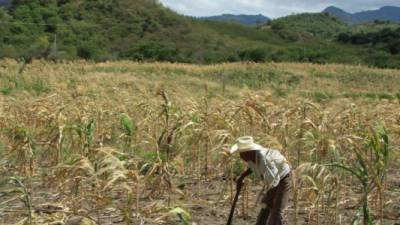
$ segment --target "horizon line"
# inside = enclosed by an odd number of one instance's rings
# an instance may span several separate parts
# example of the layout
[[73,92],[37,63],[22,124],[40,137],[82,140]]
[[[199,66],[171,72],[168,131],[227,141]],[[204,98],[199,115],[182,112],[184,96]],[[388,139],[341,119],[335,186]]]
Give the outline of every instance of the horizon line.
[[260,15],[272,20],[274,19],[283,18],[288,16],[301,14],[306,13],[321,13],[328,8],[333,7],[344,11],[350,14],[355,14],[364,12],[373,11],[379,10],[383,8],[388,7],[400,8],[400,6],[389,5],[385,5],[375,8],[364,10],[352,12],[347,11],[342,8],[332,5],[326,7],[319,11],[310,11],[296,12],[292,12],[286,15],[282,16],[272,17],[264,14],[260,12],[258,13],[236,13],[238,14],[231,12],[222,12],[218,14],[202,15],[199,16],[181,13],[174,9],[162,3],[161,3],[163,6],[171,10],[180,15],[195,18],[210,17],[227,15],[242,16],[258,16]]

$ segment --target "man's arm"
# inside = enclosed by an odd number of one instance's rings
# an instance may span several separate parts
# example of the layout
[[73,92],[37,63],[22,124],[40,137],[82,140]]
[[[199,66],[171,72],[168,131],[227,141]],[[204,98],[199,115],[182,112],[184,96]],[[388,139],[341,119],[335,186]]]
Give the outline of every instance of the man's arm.
[[252,173],[252,171],[249,167],[247,170],[243,172],[237,180],[237,189],[240,189],[242,187],[244,179]]
[[272,159],[268,158],[269,159],[265,158],[263,159],[265,168],[264,179],[267,183],[268,185],[267,189],[269,189],[278,185],[280,178],[278,168],[277,168],[275,163]]

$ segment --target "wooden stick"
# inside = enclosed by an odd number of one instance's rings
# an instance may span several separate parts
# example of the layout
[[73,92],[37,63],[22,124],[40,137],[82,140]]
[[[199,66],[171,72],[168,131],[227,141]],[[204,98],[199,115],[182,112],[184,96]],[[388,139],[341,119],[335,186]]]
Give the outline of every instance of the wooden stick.
[[232,225],[232,221],[236,205],[237,202],[239,197],[242,186],[241,184],[240,187],[239,185],[233,202],[232,205],[230,213],[228,220],[227,225]]

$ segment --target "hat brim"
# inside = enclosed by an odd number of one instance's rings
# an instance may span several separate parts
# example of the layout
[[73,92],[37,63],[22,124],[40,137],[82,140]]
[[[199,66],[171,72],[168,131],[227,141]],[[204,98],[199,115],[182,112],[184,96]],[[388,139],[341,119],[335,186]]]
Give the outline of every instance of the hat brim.
[[261,150],[262,148],[263,147],[257,144],[253,144],[249,147],[245,149],[239,149],[238,144],[234,144],[230,149],[230,151],[229,149],[230,154],[246,152],[258,150]]

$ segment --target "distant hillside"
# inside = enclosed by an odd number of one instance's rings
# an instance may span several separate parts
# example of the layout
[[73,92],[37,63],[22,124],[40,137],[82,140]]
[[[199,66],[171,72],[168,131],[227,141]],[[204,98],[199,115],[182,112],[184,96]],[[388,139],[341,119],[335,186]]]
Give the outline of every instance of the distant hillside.
[[307,34],[317,37],[331,38],[337,34],[337,33],[342,32],[348,28],[346,24],[327,14],[321,13],[302,13],[304,14],[293,15],[285,17],[279,18],[270,22],[269,24],[273,29],[278,30],[284,29],[290,31],[307,36]]
[[400,7],[389,6],[385,6],[377,10],[374,10],[364,11],[352,14],[345,11],[339,8],[332,6],[327,8],[322,12],[328,13],[334,16],[347,23],[354,24],[358,24],[367,22],[371,22],[375,20],[388,21],[396,22],[400,22]]
[[60,0],[56,1],[32,0],[15,0],[10,10],[0,9],[0,57],[23,59],[41,58],[53,60],[68,60],[83,59],[99,61],[125,59],[141,61],[161,61],[210,64],[231,61],[251,61],[258,62],[273,61],[278,62],[287,61],[322,63],[341,63],[374,65],[400,68],[400,55],[395,52],[392,54],[371,45],[361,46],[345,42],[334,41],[336,35],[348,26],[327,14],[302,14],[274,20],[263,26],[245,26],[241,24],[207,20],[200,20],[180,15],[169,9],[164,7],[156,0],[120,0],[116,1],[100,0]]
[[353,18],[351,17],[353,16],[352,14],[345,11],[339,8],[332,6],[331,6],[322,11],[324,12],[322,13],[327,13],[339,19],[344,22],[348,23],[352,23]]
[[[82,58],[94,60],[127,59],[157,61],[176,61],[198,63],[213,61],[225,61],[227,56],[236,52],[239,48],[231,39],[222,41],[219,35],[208,28],[195,24],[191,19],[180,15],[164,7],[155,0],[142,0],[94,1],[90,0],[70,1],[49,1],[45,3],[41,0],[21,0],[13,2],[13,9],[6,15],[0,13],[0,20],[7,23],[0,26],[0,57],[27,58],[33,57],[38,58],[46,58],[71,59]],[[55,37],[57,33],[57,48],[55,48]],[[224,45],[218,44],[223,41]]]
[[357,27],[357,29],[353,29],[347,32],[341,33],[337,36],[337,40],[343,43],[349,43],[353,45],[364,46],[362,47],[370,48],[395,55],[400,55],[400,25],[398,25],[387,22],[388,23],[374,24],[364,24]]
[[222,14],[224,15],[205,17],[201,17],[198,19],[207,20],[219,21],[228,22],[232,22],[239,23],[245,25],[252,26],[261,24],[265,23],[270,20],[269,18],[265,16],[260,14],[258,15],[240,15],[226,14]]
[[[259,61],[273,60],[278,61],[298,61],[299,54],[303,54],[302,60],[319,60],[315,58],[311,59],[298,50],[295,44],[289,42],[274,32],[257,29],[239,24],[205,20],[198,20],[180,15],[164,7],[155,0],[141,0],[95,1],[91,0],[67,1],[19,0],[13,2],[12,10],[4,13],[0,11],[0,20],[5,22],[0,28],[0,57],[22,58],[71,59],[81,58],[98,61],[107,60],[125,59],[149,61],[163,61],[193,63],[213,63],[244,60]],[[336,60],[325,58],[321,60]],[[310,50],[315,48],[310,45]]]

